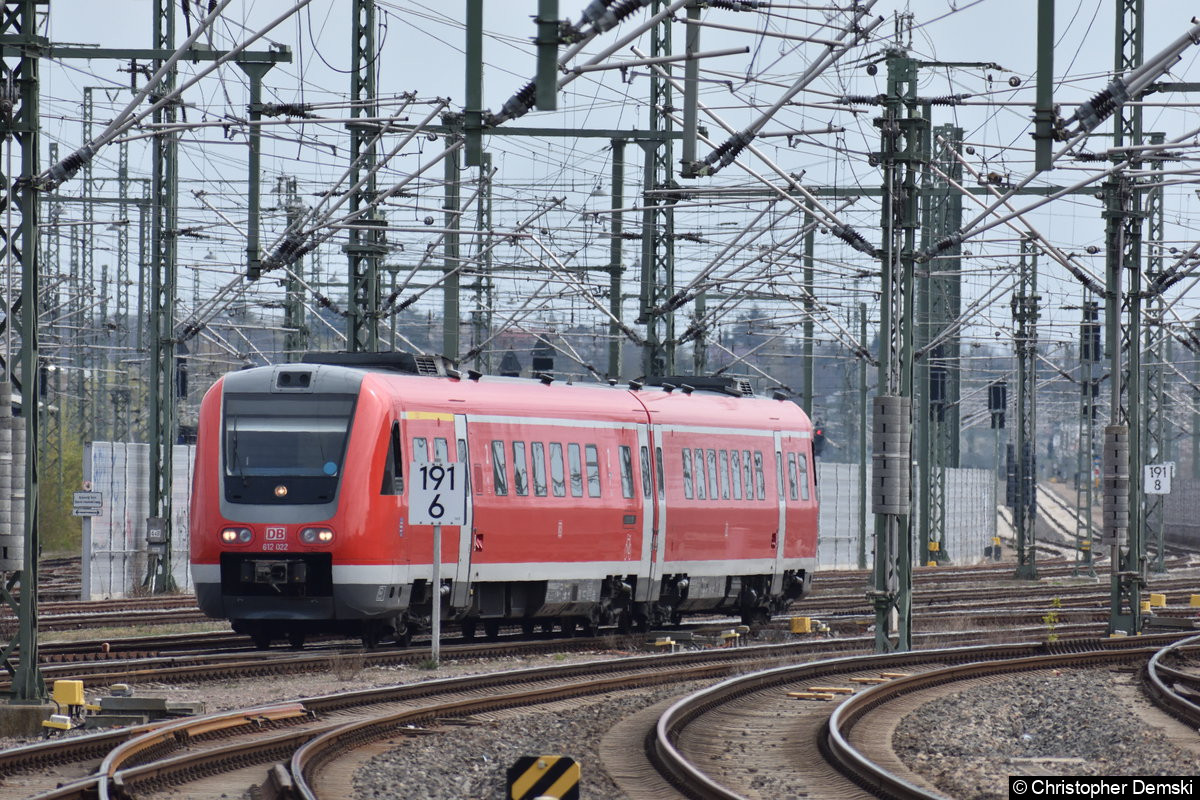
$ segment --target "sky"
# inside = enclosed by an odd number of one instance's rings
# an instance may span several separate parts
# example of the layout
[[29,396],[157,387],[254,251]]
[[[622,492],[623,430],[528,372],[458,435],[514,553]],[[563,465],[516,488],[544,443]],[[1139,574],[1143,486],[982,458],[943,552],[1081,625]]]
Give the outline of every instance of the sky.
[[[878,188],[882,177],[870,154],[879,148],[876,105],[840,103],[842,95],[873,97],[886,90],[885,52],[899,45],[921,61],[920,97],[970,96],[955,106],[934,106],[932,124],[963,127],[965,162],[978,173],[1016,184],[1030,172],[1037,3],[1033,0],[929,1],[901,3],[878,0],[869,16],[884,18],[865,44],[853,48],[767,123],[753,153],[708,179],[674,178],[682,186],[708,191],[686,199],[676,212],[676,286],[685,286],[703,274],[714,338],[761,312],[760,328],[794,342],[802,322],[795,257],[753,258],[762,244],[789,253],[803,217],[790,203],[718,197],[710,190],[757,189],[780,178],[773,170],[802,175],[804,186],[848,189],[828,207],[874,245],[880,240],[878,198],[853,197],[853,190]],[[540,214],[535,237],[498,244],[493,253],[496,328],[562,331],[574,325],[603,326],[607,275],[570,268],[608,264],[612,149],[605,138],[488,137],[484,140],[494,164],[492,227],[498,233],[518,231],[522,222]],[[239,285],[246,209],[245,75],[231,66],[185,93],[187,122],[212,124],[184,132],[181,145],[181,219],[198,234],[181,245],[180,316],[279,299],[277,281]],[[320,120],[264,128],[264,248],[279,242],[285,226],[278,180],[295,177],[301,200],[312,207],[345,176],[348,159],[345,119],[350,77],[349,4],[343,0],[314,0],[252,46],[287,45],[294,59],[266,74],[266,101],[311,104]],[[825,48],[797,37],[828,38],[841,13],[782,2],[758,12],[705,11],[703,20],[747,30],[702,29],[701,51],[746,47],[749,53],[703,59],[701,101],[712,110],[700,120],[720,143],[719,119],[738,130],[775,102]],[[464,107],[464,3],[381,2],[377,6],[379,113],[416,123],[444,99],[450,111]],[[386,204],[392,250],[385,259],[417,310],[440,316],[440,290],[425,290],[432,273],[416,268],[441,264],[442,194],[441,142],[420,135],[388,161],[378,176],[381,189],[405,181],[405,193]],[[1114,47],[1114,0],[1057,3],[1054,97],[1066,117],[1112,78]],[[128,63],[93,60],[43,66],[43,148],[56,141],[65,154],[85,140],[80,123],[83,88],[93,86],[97,130],[131,99]],[[643,129],[649,120],[647,66],[585,74],[564,89],[556,111],[534,111],[507,126]],[[962,268],[971,343],[997,342],[1012,333],[1009,303],[1020,234],[1002,225],[966,242]],[[816,241],[819,340],[852,347],[858,336],[850,317],[861,301],[877,316],[878,264],[830,234],[826,219]],[[494,112],[533,75],[534,0],[485,2],[484,106]],[[47,33],[54,42],[146,48],[152,36],[148,2],[55,0]],[[1025,221],[1098,277],[1103,274],[1104,232],[1097,198],[1074,194],[1030,213]],[[1043,255],[1039,267],[1045,312],[1042,335],[1049,353],[1076,337],[1081,289],[1065,270]],[[1181,252],[1195,244],[1199,202],[1190,174],[1179,174],[1164,190],[1164,249]],[[234,1],[216,26],[212,46],[226,49],[279,16],[290,3]],[[1196,95],[1155,94],[1144,108],[1144,128],[1174,138],[1196,127]],[[1194,5],[1172,1],[1147,3],[1145,54],[1149,58],[1189,28]],[[308,259],[309,279],[337,303],[345,303],[344,233],[339,233]],[[1034,185],[1070,185],[1098,172],[1097,163],[1066,158]],[[1181,324],[1200,313],[1200,298],[1186,281],[1172,293],[1169,321]],[[640,148],[630,147],[625,177],[627,207],[637,207],[642,178]],[[100,194],[115,191],[116,143],[99,153],[95,169]],[[1200,81],[1200,47],[1190,47],[1166,76],[1171,81]],[[130,172],[149,175],[146,130],[129,131]],[[586,47],[578,65],[647,18],[642,10]],[[114,233],[96,228],[94,244],[98,269],[115,260]],[[624,243],[627,279],[640,269],[637,242]],[[578,22],[585,3],[561,0],[560,17]],[[1193,138],[1169,171],[1187,170],[1196,153]],[[1108,147],[1108,122],[1085,145],[1091,153]],[[462,198],[479,190],[478,172],[463,172]],[[225,332],[230,358],[247,357],[246,346]],[[674,51],[682,50],[686,23],[672,25]],[[464,251],[471,258],[481,237],[465,236]],[[677,332],[687,327],[690,304],[677,314]],[[625,214],[626,231],[637,230],[638,211]],[[475,228],[479,215],[468,207],[462,225]],[[633,321],[637,303],[625,300],[623,318]],[[205,303],[233,286],[228,303]],[[78,206],[67,205],[62,219],[78,218]],[[399,134],[384,138],[382,152],[399,142]],[[636,57],[628,45],[610,58]],[[256,364],[273,354],[248,352]],[[644,36],[631,46],[649,52]],[[968,199],[964,218],[976,216]]]

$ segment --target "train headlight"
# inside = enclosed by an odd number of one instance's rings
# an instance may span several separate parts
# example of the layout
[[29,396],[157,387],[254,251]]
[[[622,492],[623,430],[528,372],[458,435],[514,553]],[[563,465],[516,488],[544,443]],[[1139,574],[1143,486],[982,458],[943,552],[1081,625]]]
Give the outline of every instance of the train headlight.
[[221,530],[220,535],[221,541],[227,544],[248,543],[252,540],[253,535],[250,529],[243,527],[229,527]]
[[323,543],[328,543],[332,541],[334,537],[334,533],[330,528],[322,527],[307,527],[302,529],[299,534],[301,541],[308,544]]

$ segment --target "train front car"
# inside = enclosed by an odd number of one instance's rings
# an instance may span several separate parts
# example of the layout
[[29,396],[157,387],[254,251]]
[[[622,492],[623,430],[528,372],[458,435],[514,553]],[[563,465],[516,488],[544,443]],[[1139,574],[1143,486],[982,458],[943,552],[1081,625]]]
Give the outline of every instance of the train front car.
[[[198,604],[208,616],[229,619],[234,630],[249,635],[260,648],[282,638],[298,648],[311,633],[360,635],[372,644],[390,630],[400,629],[405,598],[394,557],[380,553],[367,528],[372,496],[367,489],[371,469],[383,460],[347,458],[346,454],[388,447],[390,404],[371,388],[364,371],[334,366],[295,364],[251,369],[227,375],[210,389],[201,406],[191,508],[191,563]],[[387,525],[390,520],[371,518],[371,526]]]

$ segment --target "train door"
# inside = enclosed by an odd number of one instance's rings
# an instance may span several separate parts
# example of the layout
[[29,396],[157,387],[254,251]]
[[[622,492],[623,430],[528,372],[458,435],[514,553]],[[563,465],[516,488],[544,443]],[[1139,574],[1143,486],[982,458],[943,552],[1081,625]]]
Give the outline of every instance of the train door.
[[773,543],[775,551],[775,562],[773,570],[771,593],[776,594],[782,591],[786,537],[786,519],[787,509],[784,479],[785,464],[782,443],[782,436],[780,431],[774,431],[773,436],[776,466],[778,515],[777,530]]
[[[465,416],[442,412],[407,411],[405,415],[407,430],[406,435],[411,443],[411,459],[417,461],[467,462],[466,455]],[[469,595],[467,572],[469,568],[471,523],[473,515],[473,497],[468,476],[465,513],[466,524],[461,526],[443,526],[442,552],[433,557],[440,557],[442,577],[453,578],[453,601],[461,595],[464,601]],[[422,526],[431,536],[431,527]]]
[[638,445],[643,497],[641,562],[638,572],[639,578],[646,577],[645,581],[639,580],[636,590],[635,602],[647,602],[657,598],[665,544],[666,512],[664,477],[661,473],[661,445],[656,434],[645,423],[637,426]]
[[465,607],[469,601],[470,579],[470,561],[473,548],[473,488],[471,484],[466,415],[454,414],[454,434],[456,450],[453,458],[458,462],[465,465],[463,474],[467,475],[466,500],[464,523],[459,529],[458,556],[454,571],[454,578],[452,586],[451,605],[456,608]]

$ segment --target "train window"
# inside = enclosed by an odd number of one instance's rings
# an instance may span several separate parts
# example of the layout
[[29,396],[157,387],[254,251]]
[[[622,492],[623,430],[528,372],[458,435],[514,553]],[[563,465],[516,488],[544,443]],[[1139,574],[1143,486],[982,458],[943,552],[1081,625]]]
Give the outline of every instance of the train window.
[[693,452],[693,461],[695,472],[695,485],[697,498],[702,500],[707,498],[705,482],[704,451],[700,448],[696,448]]
[[730,492],[729,455],[727,450],[719,450],[721,498],[726,500],[730,498]]
[[413,461],[424,462],[429,461],[428,448],[427,440],[423,437],[414,437],[412,441],[413,455]]
[[388,449],[385,460],[383,477],[381,489],[381,495],[399,495],[403,493],[403,451],[399,433],[399,424],[394,422],[391,430]]
[[713,449],[707,449],[707,486],[709,498],[714,500],[718,499],[718,491],[717,464],[716,451]]
[[[304,478],[311,491],[309,502],[328,502],[335,490],[342,468],[355,402],[354,396],[329,394],[262,396],[231,393],[225,396],[224,417],[225,470],[227,497],[233,502],[280,502],[273,492],[282,477]],[[286,502],[305,502],[292,496]]]
[[765,478],[763,466],[763,455],[761,451],[754,451],[754,466],[755,480],[757,488],[757,496],[759,500],[766,500]]
[[693,499],[692,470],[692,456],[689,448],[683,448],[682,453],[683,478],[684,486],[684,495],[686,499]]
[[557,442],[550,443],[551,466],[551,474],[553,495],[557,497],[561,497],[565,496],[565,488],[564,465],[562,444]]
[[662,448],[657,446],[656,449],[657,481],[658,494],[659,499],[665,499],[665,490]]
[[[465,439],[458,438],[456,450],[458,463],[465,465],[468,463],[467,450],[467,444]],[[469,474],[464,465],[464,470],[465,488],[470,492],[470,479]]]
[[753,482],[752,455],[748,449],[741,452],[741,464],[745,498],[752,501],[755,497]]
[[499,440],[492,440],[492,457],[494,473],[494,493],[499,496],[507,495],[507,473],[504,442]]
[[649,448],[643,444],[640,449],[641,472],[643,496],[648,499],[651,495],[651,478],[649,456]]
[[634,497],[634,482],[632,456],[632,452],[630,447],[622,444],[619,448],[619,456],[621,471],[622,494],[624,498],[630,499]]
[[543,442],[531,442],[532,469],[533,485],[535,496],[544,497],[547,495],[544,446]]
[[526,450],[525,441],[514,441],[512,446],[513,452],[513,481],[515,494],[519,496],[526,496],[528,492],[528,484]]
[[597,498],[601,497],[601,488],[599,462],[597,445],[589,444],[585,446],[585,457],[587,473],[588,496]]
[[732,487],[733,498],[736,500],[742,500],[742,476],[740,462],[740,455],[739,451],[735,449],[730,452]]
[[580,446],[575,443],[568,443],[568,458],[570,470],[570,481],[571,495],[575,497],[583,497],[583,483],[582,464]]
[[776,457],[775,461],[777,470],[777,487],[779,499],[782,501],[786,500],[785,490],[783,480],[783,459],[781,451],[775,452]]
[[799,478],[801,499],[807,502],[810,498],[808,464],[807,455],[798,453],[797,457],[799,462]]
[[788,478],[790,499],[794,501],[799,499],[797,480],[797,471],[796,454],[788,452]]
[[434,445],[434,460],[444,463],[449,463],[448,447],[448,443],[446,439],[442,437],[437,437],[433,439]]

